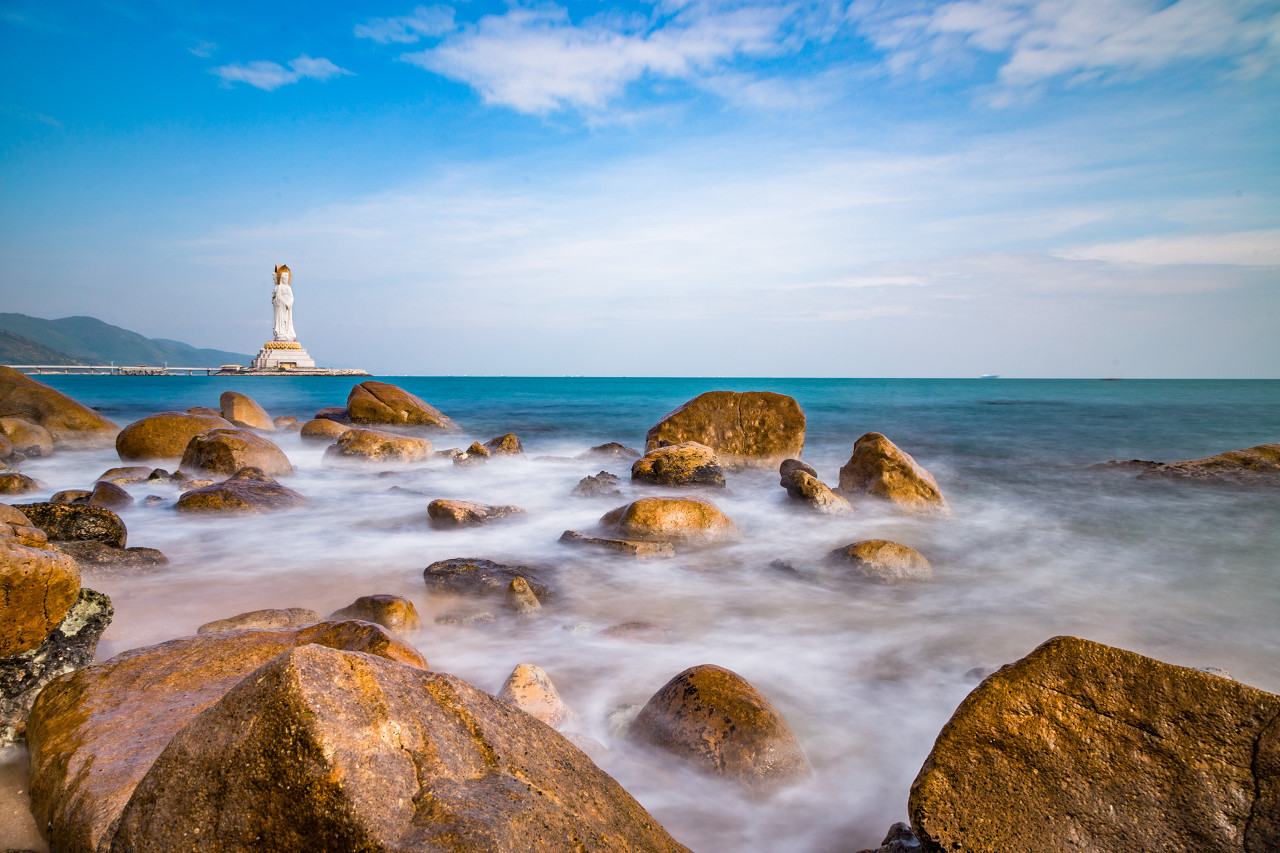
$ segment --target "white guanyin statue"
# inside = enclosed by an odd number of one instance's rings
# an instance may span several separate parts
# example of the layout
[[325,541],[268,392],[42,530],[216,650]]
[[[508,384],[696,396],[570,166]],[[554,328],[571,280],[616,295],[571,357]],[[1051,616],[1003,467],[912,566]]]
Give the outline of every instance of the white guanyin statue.
[[272,295],[274,314],[273,332],[275,341],[295,342],[297,338],[293,323],[293,307],[294,299],[291,287],[291,272],[287,266],[278,264],[275,268],[274,277],[275,285]]

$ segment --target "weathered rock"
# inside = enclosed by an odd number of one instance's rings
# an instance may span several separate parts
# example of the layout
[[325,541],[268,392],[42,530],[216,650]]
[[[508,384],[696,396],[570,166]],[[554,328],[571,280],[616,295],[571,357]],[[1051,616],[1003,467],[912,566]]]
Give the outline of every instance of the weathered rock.
[[122,466],[109,469],[96,478],[96,482],[109,482],[120,486],[133,484],[145,481],[154,477],[158,479],[157,474],[168,476],[162,469],[154,469],[148,466]]
[[787,487],[792,474],[797,471],[803,471],[816,478],[819,477],[816,469],[799,459],[785,459],[779,464],[780,484],[785,488]]
[[847,499],[835,493],[813,473],[813,469],[798,460],[785,460],[780,467],[780,482],[792,499],[803,504],[820,513],[831,515],[845,515],[854,512],[853,508]]
[[0,366],[0,417],[15,417],[40,426],[49,432],[56,444],[90,447],[105,447],[110,445],[119,430],[118,426],[97,412],[48,386],[7,366]]
[[[361,622],[341,622],[284,630],[238,631],[187,637],[121,654],[104,663],[55,679],[40,692],[28,721],[27,736],[32,756],[32,808],[53,849],[66,852],[109,850],[114,826],[135,788],[175,733],[250,673],[283,651],[310,644],[363,652],[425,669],[426,663],[413,648],[390,636],[381,627]],[[168,781],[178,785],[179,774],[173,774]]]
[[258,478],[252,473],[254,469],[245,469],[228,480],[186,491],[178,500],[174,508],[183,512],[224,512],[257,513],[289,509],[307,504],[307,499],[297,492],[271,480]]
[[234,429],[233,424],[219,416],[170,411],[147,416],[125,427],[116,438],[115,442],[118,456],[125,461],[143,460],[179,461],[193,437],[210,429]]
[[521,577],[514,577],[508,585],[505,602],[508,609],[516,613],[527,615],[538,613],[542,608],[541,603],[525,578]]
[[351,422],[361,424],[383,424],[424,426],[445,431],[458,431],[457,425],[448,417],[416,396],[392,384],[370,380],[354,386],[348,397],[346,411]]
[[619,488],[621,481],[617,476],[606,471],[602,471],[595,475],[585,477],[572,489],[572,494],[579,497],[604,498],[619,498],[623,496]]
[[504,594],[512,580],[518,576],[525,579],[539,599],[546,600],[554,595],[550,586],[544,579],[540,571],[527,566],[500,564],[486,559],[468,558],[453,558],[432,563],[424,571],[424,579],[428,588],[437,591],[456,594],[478,594],[499,595]]
[[548,675],[542,668],[530,663],[521,663],[515,667],[504,683],[496,697],[554,728],[558,728],[573,715],[562,699]]
[[597,460],[603,462],[613,462],[630,463],[642,456],[641,452],[617,442],[610,442],[602,445],[595,446],[575,457],[579,460]]
[[693,441],[711,448],[723,465],[730,468],[749,467],[775,468],[783,459],[800,456],[803,447],[806,421],[802,410],[793,398],[770,392],[744,392],[714,391],[702,394],[664,416],[647,434],[646,451],[654,450],[664,442],[675,444]]
[[134,498],[123,488],[113,483],[100,481],[94,487],[86,501],[87,505],[101,507],[117,511],[125,509],[134,504]]
[[521,455],[524,451],[520,439],[513,433],[508,433],[489,440],[483,444],[493,455]]
[[352,427],[347,424],[334,420],[322,418],[318,418],[310,421],[302,426],[300,433],[302,440],[313,443],[330,443]]
[[157,853],[192,848],[192,827],[199,828],[200,847],[234,853],[261,850],[264,838],[274,853],[313,853],[320,850],[403,851],[473,851],[477,853],[674,853],[684,850],[617,783],[555,731],[453,676],[416,670],[368,655],[309,646],[279,654],[176,733],[136,788],[122,816],[112,850]]
[[0,658],[0,749],[16,743],[25,736],[26,723],[31,707],[40,691],[48,682],[61,675],[92,664],[99,639],[111,620],[114,611],[110,600],[106,595],[87,588],[81,588],[72,606],[63,618],[35,649]]
[[621,539],[697,544],[708,544],[738,539],[741,534],[739,528],[712,502],[700,497],[687,496],[676,498],[648,497],[611,510],[600,519],[602,529],[617,533]]
[[984,680],[962,703],[940,734],[912,787],[908,812],[925,851],[968,850],[1017,853],[1104,852],[1249,853],[1280,850],[1280,696],[1211,675],[1078,638],[1057,637]]
[[[298,628],[324,621],[319,613],[313,610],[301,608],[284,608],[282,609],[265,609],[252,611],[205,623],[197,628],[197,634],[215,633],[241,630]],[[328,621],[344,621],[332,619]]]
[[674,556],[674,548],[670,542],[660,541],[643,541],[591,536],[576,531],[566,530],[559,539],[560,543],[592,547],[617,554],[634,557],[638,559],[666,558]]
[[651,698],[628,729],[628,739],[657,746],[713,774],[726,777],[753,789],[771,789],[810,776],[811,768],[801,746],[786,721],[764,695],[738,674],[716,665],[700,665],[681,672]]
[[261,405],[247,395],[233,391],[222,392],[219,400],[221,417],[237,426],[269,432],[274,432],[276,427],[272,419]]
[[57,504],[82,505],[87,505],[92,494],[92,492],[88,490],[71,489],[73,490],[65,490],[54,493],[47,502]]
[[421,626],[420,618],[415,606],[410,600],[401,596],[386,594],[377,594],[359,597],[351,604],[331,614],[328,618],[332,620],[356,619],[381,625],[397,635],[404,635],[417,631]]
[[182,456],[180,467],[185,472],[219,476],[229,476],[246,467],[258,468],[271,477],[286,476],[293,474],[293,468],[286,455],[270,440],[246,429],[234,428],[210,429],[191,438]]
[[933,570],[927,559],[917,551],[905,545],[885,540],[863,540],[832,551],[826,559],[830,563],[849,568],[865,579],[886,584],[927,581],[933,580]]
[[16,451],[28,458],[48,457],[53,451],[54,443],[52,435],[43,427],[20,418],[0,417],[0,433],[12,444],[9,453],[0,454],[7,457],[11,452]]
[[80,589],[80,569],[73,559],[51,551],[19,544],[15,537],[0,536],[0,658],[36,649],[62,620],[75,602]]
[[862,850],[858,853],[920,853],[922,846],[908,823],[899,822],[892,825],[878,848]]
[[14,472],[16,473],[0,473],[0,495],[20,495],[38,491],[42,488],[42,483],[26,475]]
[[478,442],[474,442],[464,451],[452,455],[452,460],[455,466],[466,467],[485,463],[491,458],[492,454],[490,450],[482,445]]
[[112,546],[100,541],[89,540],[55,542],[49,543],[52,549],[72,557],[86,570],[93,570],[96,576],[105,573],[144,574],[169,564],[168,558],[157,549],[144,547],[123,548]]
[[24,513],[15,507],[0,503],[0,538],[8,537],[16,540],[17,544],[42,549],[47,549],[47,536],[43,531],[33,525]]
[[372,461],[382,463],[413,463],[425,460],[431,452],[432,444],[425,439],[411,437],[383,431],[361,428],[349,428],[339,435],[335,443],[326,450],[325,457],[326,462],[363,462]]
[[272,419],[273,426],[278,431],[294,432],[300,431],[303,425],[297,418],[290,416],[279,416]]
[[495,506],[469,501],[436,499],[429,503],[427,510],[433,526],[441,528],[451,528],[483,524],[489,521],[524,514],[525,510],[514,506]]
[[127,529],[117,514],[108,508],[47,503],[14,504],[29,520],[32,525],[41,529],[51,541],[99,541],[118,548],[124,548],[127,543]]
[[1280,484],[1280,443],[1270,443],[1239,450],[1230,451],[1206,458],[1156,465],[1141,472],[1138,479],[1189,479],[1246,484]]
[[687,443],[668,445],[653,449],[634,462],[631,469],[632,480],[646,482],[658,485],[725,487],[724,473],[712,449],[696,442]]
[[856,440],[850,460],[840,470],[838,491],[847,496],[868,495],[892,502],[902,508],[914,511],[946,510],[947,504],[932,475],[886,437],[878,433],[867,433]]

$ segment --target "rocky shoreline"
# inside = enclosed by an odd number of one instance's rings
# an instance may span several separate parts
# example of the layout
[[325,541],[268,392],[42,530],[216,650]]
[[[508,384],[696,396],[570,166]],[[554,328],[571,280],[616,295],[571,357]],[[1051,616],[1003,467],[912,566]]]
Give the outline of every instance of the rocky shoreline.
[[[31,748],[31,807],[54,850],[278,849],[283,850],[685,850],[591,758],[614,747],[646,751],[661,765],[723,779],[750,797],[776,797],[812,776],[811,757],[774,703],[738,673],[707,661],[675,673],[649,700],[610,715],[611,744],[592,739],[537,661],[520,663],[495,697],[430,666],[409,640],[423,630],[412,600],[375,591],[326,616],[300,608],[258,610],[203,625],[196,633],[92,663],[94,646],[111,616],[109,600],[81,586],[82,573],[159,570],[166,556],[127,544],[131,489],[153,484],[177,514],[256,515],[306,507],[309,498],[288,486],[294,466],[271,436],[288,431],[326,448],[324,464],[369,472],[439,464],[462,470],[524,457],[522,442],[511,432],[464,448],[435,449],[459,428],[450,417],[398,387],[370,380],[353,387],[347,401],[306,422],[271,416],[244,394],[225,392],[217,409],[153,414],[121,428],[37,381],[0,370],[0,486],[11,505],[0,507],[5,643],[0,649],[8,741]],[[983,680],[942,730],[910,793],[910,825],[895,825],[879,850],[1270,850],[1280,848],[1280,697],[1222,678],[1077,638],[1055,638]],[[582,452],[580,461],[630,467],[631,495],[608,470],[584,479],[569,500],[610,501],[593,528],[564,531],[562,542],[609,559],[659,559],[725,547],[747,534],[716,502],[740,471],[778,469],[779,488],[798,511],[835,519],[868,509],[945,519],[952,510],[933,475],[883,434],[857,438],[833,488],[802,460],[805,416],[792,398],[764,392],[711,392],[691,400],[650,428],[643,451],[607,444]],[[453,624],[546,619],[561,595],[553,569],[461,556],[429,565],[421,573],[427,591],[470,603]],[[935,577],[928,555],[900,542],[867,538],[832,550],[823,567],[853,583],[908,589]],[[113,442],[121,465],[47,503],[25,503],[21,496],[40,488],[19,470],[25,459]],[[1280,478],[1280,446],[1265,446],[1162,467],[1268,487]],[[528,512],[517,506],[438,498],[423,505],[432,526],[451,530],[517,523]],[[660,626],[627,622],[609,631],[662,643]]]

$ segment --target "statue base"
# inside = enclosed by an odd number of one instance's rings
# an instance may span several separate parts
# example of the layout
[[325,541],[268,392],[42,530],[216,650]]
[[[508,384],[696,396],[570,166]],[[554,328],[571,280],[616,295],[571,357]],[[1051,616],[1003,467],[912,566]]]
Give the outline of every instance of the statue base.
[[293,341],[270,341],[265,343],[251,365],[251,369],[267,371],[275,370],[284,371],[299,369],[312,369],[316,367],[314,360],[300,343]]

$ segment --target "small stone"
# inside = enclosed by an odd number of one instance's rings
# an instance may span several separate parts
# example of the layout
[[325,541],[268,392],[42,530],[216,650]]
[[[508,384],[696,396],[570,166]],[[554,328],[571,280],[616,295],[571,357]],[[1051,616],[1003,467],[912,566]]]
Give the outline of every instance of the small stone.
[[899,543],[882,540],[864,540],[832,551],[827,558],[828,563],[850,567],[863,578],[880,583],[892,584],[933,580],[933,570],[927,559],[917,551]]
[[453,463],[457,466],[466,467],[486,463],[492,455],[491,451],[478,442],[473,442],[465,451],[453,456]]
[[521,663],[514,668],[497,695],[498,699],[502,700],[554,728],[558,728],[572,716],[572,712],[559,695],[552,681],[543,669],[531,663]]
[[446,613],[439,616],[435,619],[435,624],[448,625],[470,625],[495,623],[496,619],[492,613],[483,610],[483,612],[462,614],[463,613]]
[[675,551],[671,542],[630,540],[617,538],[595,537],[572,530],[565,530],[559,541],[564,544],[590,546],[616,554],[630,556],[639,559],[665,558],[674,557]]
[[579,497],[604,498],[622,498],[622,493],[619,488],[621,481],[617,476],[606,471],[601,471],[596,475],[584,477],[572,490],[572,494]]
[[524,510],[518,507],[508,505],[502,506],[494,506],[471,501],[449,500],[436,499],[428,504],[428,515],[433,526],[440,528],[451,528],[480,525],[493,520],[526,514]]
[[541,604],[525,578],[521,577],[515,577],[509,582],[505,605],[514,612],[525,615],[536,613],[542,610]]
[[164,498],[157,495],[147,495],[139,501],[139,505],[146,507],[155,506],[164,503]]
[[351,619],[370,622],[381,625],[394,633],[402,636],[419,630],[421,626],[420,617],[413,603],[405,597],[387,594],[378,594],[359,597],[351,604],[334,612],[328,617],[329,621]]
[[642,642],[662,643],[669,641],[670,633],[665,629],[652,623],[639,621],[633,621],[614,625],[602,630],[599,635],[606,638]]
[[508,433],[489,440],[483,444],[493,455],[523,455],[523,447],[519,438],[513,433]]
[[86,490],[73,489],[71,490],[65,490],[54,493],[48,503],[72,505],[87,505],[93,492]]
[[597,460],[611,462],[631,463],[642,456],[641,452],[617,442],[609,442],[589,449],[575,458],[579,460]]

